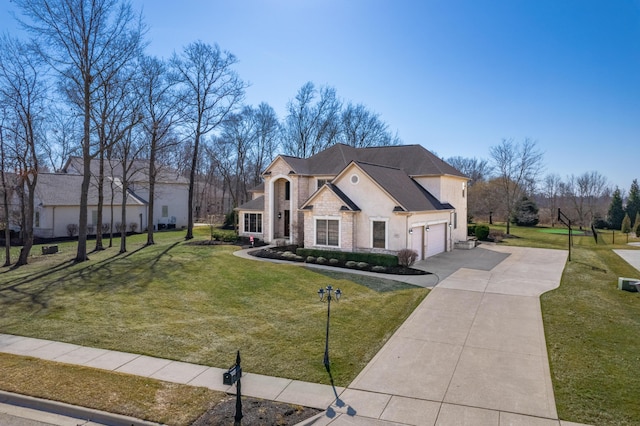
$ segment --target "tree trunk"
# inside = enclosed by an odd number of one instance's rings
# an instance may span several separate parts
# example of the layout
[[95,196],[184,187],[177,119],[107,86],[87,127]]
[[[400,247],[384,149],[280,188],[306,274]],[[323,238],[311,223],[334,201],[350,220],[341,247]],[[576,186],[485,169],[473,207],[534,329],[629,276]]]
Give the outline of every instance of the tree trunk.
[[91,75],[83,75],[83,102],[84,100],[83,111],[84,118],[83,127],[83,139],[82,143],[83,159],[83,178],[81,187],[78,238],[77,254],[75,260],[77,262],[83,262],[88,260],[87,251],[87,223],[88,194],[91,177],[91,157],[90,153],[91,119]]
[[95,251],[99,251],[104,250],[102,234],[103,215],[104,197],[104,149],[101,149],[99,156],[99,165],[98,188],[98,204],[97,208],[96,233],[96,238]]
[[[122,194],[121,217],[121,226],[120,235],[121,239],[120,244],[120,253],[126,253],[126,231],[127,227],[126,216],[126,211],[127,189],[127,184],[124,178],[124,174],[123,172],[122,189]],[[126,159],[123,163],[126,164]]]
[[2,132],[2,128],[0,125],[0,150],[1,148],[0,157],[0,174],[3,192],[3,206],[5,218],[5,262],[3,266],[7,267],[11,265],[10,250],[11,245],[10,236],[9,218],[10,218],[9,200],[8,191],[5,173],[5,161],[4,142]]
[[154,129],[152,133],[149,166],[149,184],[148,207],[147,232],[147,241],[146,245],[154,245],[154,202],[155,192],[156,170],[155,162],[157,142],[156,141],[157,136],[156,127],[154,124]]
[[193,209],[194,187],[196,173],[198,154],[200,134],[198,129],[195,136],[194,147],[190,176],[188,199],[188,220],[187,233],[185,237],[188,240],[193,238],[193,224],[194,226]]
[[33,229],[35,194],[35,187],[37,183],[37,172],[33,171],[33,181],[29,182],[27,174],[26,179],[28,189],[28,193],[27,202],[25,206],[25,221],[23,224],[24,235],[23,233],[23,243],[18,260],[15,266],[27,265],[28,259],[33,243],[34,238]]

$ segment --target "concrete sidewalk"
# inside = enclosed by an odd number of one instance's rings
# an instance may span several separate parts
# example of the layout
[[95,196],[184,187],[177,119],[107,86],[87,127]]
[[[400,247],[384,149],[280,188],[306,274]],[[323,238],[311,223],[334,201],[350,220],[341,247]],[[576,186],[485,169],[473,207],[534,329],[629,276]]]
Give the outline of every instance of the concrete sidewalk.
[[[175,361],[135,354],[93,348],[46,340],[4,334],[0,334],[0,352],[33,357],[53,361],[90,367],[105,370],[141,376],[171,382],[204,387],[222,392],[235,393],[235,387],[222,384],[224,369]],[[344,389],[331,386],[243,372],[242,381],[242,395],[324,409],[328,407]]]

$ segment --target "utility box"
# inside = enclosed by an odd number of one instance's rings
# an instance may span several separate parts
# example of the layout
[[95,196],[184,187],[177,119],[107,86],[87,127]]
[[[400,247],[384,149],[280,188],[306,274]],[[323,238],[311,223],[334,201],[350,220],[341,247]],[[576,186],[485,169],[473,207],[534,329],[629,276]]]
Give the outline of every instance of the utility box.
[[56,245],[53,245],[49,246],[42,246],[42,253],[43,255],[54,254],[58,252],[58,246]]
[[229,368],[227,372],[223,373],[223,384],[231,386],[232,385],[240,378],[242,377],[242,370],[240,366],[236,365],[235,365],[230,368]]
[[619,290],[623,290],[631,292],[638,292],[637,284],[639,284],[640,283],[640,279],[619,277],[618,280],[618,288]]

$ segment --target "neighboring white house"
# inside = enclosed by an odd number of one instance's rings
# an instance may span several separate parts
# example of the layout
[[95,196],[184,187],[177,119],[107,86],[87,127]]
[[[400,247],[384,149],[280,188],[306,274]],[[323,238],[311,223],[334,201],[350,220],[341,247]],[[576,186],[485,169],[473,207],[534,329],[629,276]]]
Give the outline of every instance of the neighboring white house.
[[253,199],[238,208],[241,235],[254,236],[269,242],[281,239],[313,248],[347,251],[395,253],[404,248],[417,250],[420,259],[452,249],[455,242],[467,240],[467,177],[420,145],[355,148],[340,143],[306,159],[280,155],[263,172],[264,184],[253,191]]
[[[83,165],[81,158],[71,157],[61,173],[39,173],[35,192],[34,227],[34,236],[44,238],[62,237],[68,235],[68,225],[78,224]],[[154,221],[153,225],[155,229],[186,227],[188,214],[188,180],[172,171],[160,169],[156,179],[154,203]],[[145,231],[148,226],[148,212],[149,182],[147,161],[134,162],[128,186],[126,201],[127,231],[134,227],[138,231]],[[121,219],[122,189],[122,168],[118,165],[111,166],[105,164],[103,223],[110,224],[113,210],[113,224],[119,224]],[[98,231],[95,227],[97,222],[98,198],[97,178],[99,167],[99,160],[93,160],[91,165],[92,177],[88,195],[88,213],[89,235]]]

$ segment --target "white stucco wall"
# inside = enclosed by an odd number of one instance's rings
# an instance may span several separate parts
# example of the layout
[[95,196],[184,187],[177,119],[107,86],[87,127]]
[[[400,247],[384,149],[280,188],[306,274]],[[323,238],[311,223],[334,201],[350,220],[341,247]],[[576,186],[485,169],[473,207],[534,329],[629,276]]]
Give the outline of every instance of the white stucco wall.
[[446,220],[451,221],[455,226],[452,230],[453,242],[467,240],[467,179],[462,177],[444,176],[442,177],[420,177],[414,178],[417,182],[443,203],[449,203],[454,207],[457,214],[457,221],[452,216]]
[[[160,223],[165,224],[171,223],[171,217],[175,217],[175,224],[177,229],[186,227],[188,223],[188,185],[182,184],[158,183],[155,188],[154,207],[154,226]],[[164,218],[162,214],[163,206],[167,206],[168,214]],[[148,189],[141,196],[148,200]]]

